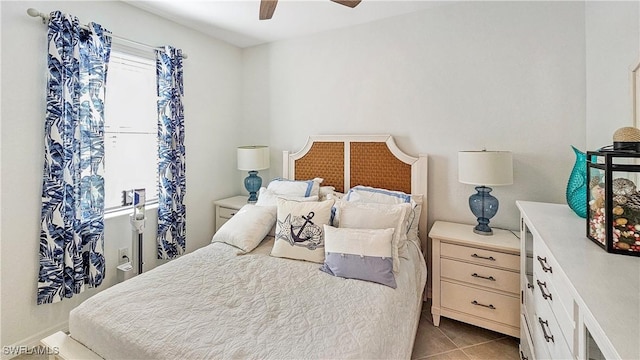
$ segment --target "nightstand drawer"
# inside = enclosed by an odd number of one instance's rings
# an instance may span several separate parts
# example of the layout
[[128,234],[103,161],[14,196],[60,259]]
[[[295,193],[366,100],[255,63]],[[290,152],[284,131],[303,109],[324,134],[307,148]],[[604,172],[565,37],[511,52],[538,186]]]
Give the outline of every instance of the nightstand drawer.
[[519,273],[506,270],[497,269],[484,266],[466,263],[449,259],[441,259],[441,277],[447,278],[469,283],[480,286],[510,292],[516,295],[519,291],[519,283],[520,277]]
[[233,216],[238,212],[238,209],[235,209],[218,206],[220,207],[217,208],[218,212],[217,216],[224,219],[229,219]]
[[518,328],[519,326],[519,298],[510,296],[502,295],[494,292],[482,290],[442,281],[441,284],[441,306],[451,309]]
[[519,255],[513,255],[495,251],[480,249],[476,248],[445,243],[441,243],[441,256],[444,257],[459,259],[466,262],[472,262],[478,264],[499,267],[519,271],[520,260]]

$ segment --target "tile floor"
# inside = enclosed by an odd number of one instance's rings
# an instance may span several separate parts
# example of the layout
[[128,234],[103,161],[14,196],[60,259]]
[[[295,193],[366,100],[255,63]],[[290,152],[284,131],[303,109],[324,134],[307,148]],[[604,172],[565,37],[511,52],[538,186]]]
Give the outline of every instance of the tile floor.
[[424,303],[421,317],[412,355],[413,360],[424,360],[456,359],[467,360],[471,359],[512,360],[519,360],[519,355],[518,345],[519,339],[447,318],[441,317],[439,328],[434,326],[430,308],[432,303],[429,301]]
[[[419,326],[412,355],[412,360],[445,360],[449,359],[464,360],[486,359],[495,360],[519,360],[518,339],[454,320],[446,318],[441,318],[439,327],[434,327],[430,310],[431,301],[424,303]],[[17,360],[44,360],[48,358],[43,355],[30,355],[24,354],[12,359]]]

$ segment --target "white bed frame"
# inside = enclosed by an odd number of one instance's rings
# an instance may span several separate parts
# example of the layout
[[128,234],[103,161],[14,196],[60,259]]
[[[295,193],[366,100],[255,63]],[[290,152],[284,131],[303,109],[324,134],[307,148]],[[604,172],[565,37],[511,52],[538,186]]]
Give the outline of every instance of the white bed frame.
[[[427,237],[427,177],[428,173],[427,160],[427,155],[421,154],[417,157],[413,157],[405,153],[397,147],[391,135],[319,135],[310,137],[302,150],[291,154],[287,151],[283,151],[283,177],[294,180],[295,174],[295,162],[307,154],[315,142],[344,142],[344,189],[350,189],[350,142],[369,142],[386,143],[389,150],[396,158],[411,166],[411,194],[423,194],[423,201],[422,210],[419,222],[419,236],[423,253],[425,253]],[[64,332],[60,331],[41,340],[41,344],[50,349],[53,355],[49,355],[50,359],[70,360],[75,359],[97,360],[102,358]],[[416,319],[415,329],[417,332],[418,319]]]

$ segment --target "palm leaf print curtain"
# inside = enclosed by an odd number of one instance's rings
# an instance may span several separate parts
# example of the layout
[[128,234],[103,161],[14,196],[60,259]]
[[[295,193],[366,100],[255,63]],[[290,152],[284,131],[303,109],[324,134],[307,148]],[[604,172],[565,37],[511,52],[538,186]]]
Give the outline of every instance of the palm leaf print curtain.
[[158,228],[157,233],[158,259],[172,259],[184,253],[186,249],[186,209],[184,202],[186,187],[185,169],[184,120],[182,99],[183,95],[183,83],[182,50],[167,46],[156,52],[156,61],[158,104],[158,141],[159,155],[158,174],[159,181],[158,196],[159,200],[158,215]]
[[103,252],[104,232],[104,195],[103,160],[104,155],[103,130],[104,126],[103,111],[107,65],[110,56],[111,38],[105,35],[109,32],[96,23],[89,24],[90,31],[80,28],[77,17],[56,11],[51,14],[48,29],[48,74],[45,125],[45,148],[42,196],[40,247],[40,263],[37,300],[38,304],[57,302],[84,291],[85,285],[96,287],[103,283],[105,264]]

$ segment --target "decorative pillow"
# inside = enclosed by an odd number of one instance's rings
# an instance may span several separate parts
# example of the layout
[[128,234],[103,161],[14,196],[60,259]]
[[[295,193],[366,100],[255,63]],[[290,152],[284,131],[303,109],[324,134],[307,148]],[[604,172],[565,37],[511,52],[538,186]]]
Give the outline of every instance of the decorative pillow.
[[409,240],[420,244],[418,233],[418,227],[423,201],[423,195],[419,194],[407,194],[403,192],[363,186],[357,186],[349,190],[345,197],[347,201],[353,202],[376,203],[389,204],[410,203],[412,206],[412,211],[407,214],[407,235]]
[[392,205],[372,203],[353,203],[342,201],[339,204],[339,222],[340,228],[371,229],[382,229],[391,228],[395,229],[392,241],[393,272],[399,272],[399,249],[406,243],[406,213],[411,210],[411,205],[406,203]]
[[327,196],[334,194],[335,190],[335,187],[331,186],[320,186],[319,191],[319,197],[321,201],[326,200],[327,198]]
[[331,210],[334,200],[328,200],[321,202],[302,202],[278,198],[276,230],[275,242],[271,254],[272,256],[303,260],[321,263],[324,261],[324,232],[323,225],[328,224],[330,219]]
[[334,228],[325,224],[324,228],[325,236],[325,261],[320,270],[334,276],[369,281],[385,285],[395,289],[397,287],[393,271],[393,262],[391,256],[392,240],[395,229],[358,229]]
[[307,197],[278,194],[273,191],[263,187],[261,187],[258,195],[258,199],[255,205],[260,206],[277,206],[277,199],[280,197],[284,198],[288,200],[305,201],[318,201],[319,197],[317,196],[311,196]]
[[222,242],[233,246],[239,249],[244,253],[250,252],[260,244],[274,224],[276,220],[276,207],[261,207],[248,204],[242,207],[239,211],[224,224],[220,228],[213,236],[212,242]]
[[300,181],[277,178],[273,180],[268,184],[267,189],[270,190],[279,195],[283,195],[303,197],[315,196],[319,196],[320,183],[324,180],[321,178],[315,178],[311,180]]

